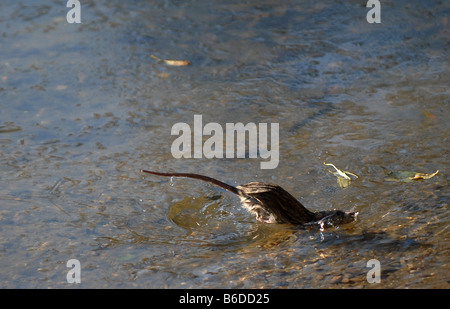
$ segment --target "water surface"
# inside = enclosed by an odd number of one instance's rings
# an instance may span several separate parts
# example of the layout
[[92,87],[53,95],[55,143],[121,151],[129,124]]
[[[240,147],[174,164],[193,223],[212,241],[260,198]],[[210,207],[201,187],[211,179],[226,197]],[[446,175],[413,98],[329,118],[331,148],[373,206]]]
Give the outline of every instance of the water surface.
[[[382,1],[382,24],[369,24],[366,20],[367,9],[362,1],[246,1],[81,1],[81,25],[66,22],[67,7],[60,1],[2,1],[0,5],[0,180],[0,286],[4,288],[68,288],[66,261],[77,258],[81,264],[81,287],[90,288],[426,288],[449,288],[449,223],[448,216],[449,180],[449,4],[442,1]],[[138,173],[143,169],[202,173],[234,185],[255,181],[275,182],[283,187],[313,211],[337,208],[359,210],[358,221],[338,229],[318,230],[295,230],[291,226],[262,224],[240,207],[237,198],[230,193],[200,181],[154,177]],[[194,115],[203,115],[203,123],[280,123],[280,162],[276,169],[260,170],[261,159],[175,159],[170,152],[172,126],[180,121],[193,125]],[[389,171],[433,172],[440,173],[431,179],[411,182],[388,182],[385,178]],[[347,188],[341,188],[322,162],[328,162],[359,175]],[[381,266],[381,283],[367,283],[367,260],[378,259]],[[190,61],[191,66],[170,67],[149,56]]]

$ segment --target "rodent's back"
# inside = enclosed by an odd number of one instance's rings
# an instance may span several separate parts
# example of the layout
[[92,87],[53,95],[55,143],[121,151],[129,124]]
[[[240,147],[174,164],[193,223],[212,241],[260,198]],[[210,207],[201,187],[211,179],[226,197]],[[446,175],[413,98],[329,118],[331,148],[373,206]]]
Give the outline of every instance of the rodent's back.
[[280,223],[303,224],[312,221],[314,218],[314,214],[303,206],[300,202],[280,186],[273,184],[261,182],[253,182],[238,186],[237,189],[241,191],[241,200],[245,207],[251,211],[251,207],[259,206],[264,210],[272,215],[276,223]]

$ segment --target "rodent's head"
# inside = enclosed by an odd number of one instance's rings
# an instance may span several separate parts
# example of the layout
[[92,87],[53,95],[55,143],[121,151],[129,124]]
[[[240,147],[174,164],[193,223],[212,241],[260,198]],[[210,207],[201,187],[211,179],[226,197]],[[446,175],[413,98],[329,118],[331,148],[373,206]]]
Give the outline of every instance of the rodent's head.
[[320,225],[321,229],[321,230],[325,228],[334,226],[335,227],[355,221],[359,212],[346,212],[338,210],[336,210],[333,214],[325,217],[321,219],[318,223]]
[[338,225],[341,224],[345,224],[350,223],[356,220],[357,216],[358,216],[359,212],[350,212],[338,211],[338,215],[336,219],[339,222]]

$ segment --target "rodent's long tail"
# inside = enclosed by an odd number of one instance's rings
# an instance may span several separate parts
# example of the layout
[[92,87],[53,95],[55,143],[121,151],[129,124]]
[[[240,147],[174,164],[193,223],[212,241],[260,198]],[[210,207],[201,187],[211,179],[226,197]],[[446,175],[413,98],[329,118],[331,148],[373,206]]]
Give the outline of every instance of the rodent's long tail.
[[216,179],[209,177],[197,174],[189,173],[164,173],[156,172],[145,170],[141,170],[141,172],[160,176],[175,177],[181,177],[197,179],[209,182],[229,191],[238,195],[240,195],[240,193],[238,189],[237,188],[222,182]]

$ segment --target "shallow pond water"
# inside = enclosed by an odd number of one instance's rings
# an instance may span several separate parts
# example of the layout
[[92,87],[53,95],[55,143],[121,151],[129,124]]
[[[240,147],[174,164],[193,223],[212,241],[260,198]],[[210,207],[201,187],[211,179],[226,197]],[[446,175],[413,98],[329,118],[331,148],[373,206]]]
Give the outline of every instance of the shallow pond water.
[[[365,1],[245,1],[81,1],[81,24],[69,24],[65,18],[69,9],[60,1],[1,1],[0,5],[0,279],[1,288],[57,288],[74,287],[67,280],[67,260],[78,259],[81,267],[81,287],[90,288],[421,288],[450,288],[448,199],[449,179],[449,5],[448,1],[382,1],[380,25],[367,23]],[[336,209],[359,211],[358,221],[338,228],[303,230],[287,225],[263,225],[239,206],[239,200],[233,194],[197,180],[163,178],[139,173],[141,169],[201,173],[234,185],[255,181],[273,182],[283,187],[313,211]],[[193,128],[195,115],[202,115],[203,123],[279,123],[279,162],[275,169],[261,169],[262,156],[241,158],[174,158],[170,150],[176,136],[171,135],[172,126],[182,121]],[[389,171],[433,173],[438,170],[436,177],[410,182],[386,180]],[[330,163],[360,176],[342,189],[323,163]],[[368,283],[368,260],[379,260],[381,273],[380,283]],[[170,66],[149,56],[154,55],[162,59],[189,60],[190,66]]]

